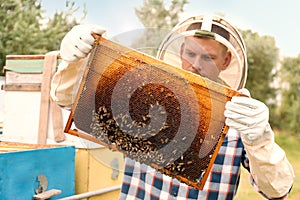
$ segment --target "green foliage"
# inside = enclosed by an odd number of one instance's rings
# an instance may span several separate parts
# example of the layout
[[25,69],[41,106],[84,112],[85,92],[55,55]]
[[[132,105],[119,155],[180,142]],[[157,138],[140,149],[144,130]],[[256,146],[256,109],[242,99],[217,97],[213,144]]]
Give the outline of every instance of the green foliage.
[[279,49],[276,47],[275,40],[273,37],[266,35],[261,36],[257,33],[255,33],[250,30],[242,30],[241,32],[244,38],[246,45],[247,51],[248,71],[248,75],[246,85],[250,92],[252,97],[257,99],[265,103],[269,107],[270,113],[270,122],[272,126],[278,124],[278,116],[276,110],[278,103],[276,99],[276,96],[278,92],[276,87],[274,87],[275,78],[276,74],[276,69],[279,63]]
[[173,28],[178,22],[180,14],[184,11],[183,6],[189,2],[186,0],[172,0],[171,4],[168,9],[166,5],[165,6],[165,1],[161,0],[144,0],[143,4],[140,8],[136,8],[135,11],[137,17],[138,17],[145,27],[165,28],[169,29]]
[[267,100],[275,98],[275,89],[270,85],[274,80],[274,71],[279,61],[279,51],[275,43],[275,39],[270,36],[261,36],[257,33],[253,33],[250,29],[245,31],[241,31],[245,40],[247,50],[248,72],[248,76],[246,86],[248,88],[251,90],[251,95],[256,98],[262,101],[267,102]]
[[288,130],[295,134],[299,134],[300,130],[300,113],[299,115],[300,107],[300,81],[299,83],[300,77],[300,53],[297,58],[288,57],[284,58],[282,62],[282,66],[279,73],[283,87],[281,89],[282,98],[281,105],[279,110],[281,122],[280,124],[280,128]]
[[5,63],[5,56],[11,54],[43,54],[49,51],[58,50],[60,42],[63,37],[70,28],[79,23],[73,16],[77,9],[74,2],[66,1],[66,11],[60,12],[56,12],[52,18],[47,18],[43,16],[44,11],[42,8],[40,0],[4,0],[0,5],[0,69],[2,69]]
[[180,15],[184,10],[183,6],[189,2],[186,0],[172,0],[168,8],[165,4],[165,1],[161,0],[144,0],[143,5],[138,8],[135,8],[136,15],[143,24],[145,26],[145,30],[141,38],[137,39],[132,45],[133,48],[138,49],[155,57],[158,47],[162,40],[166,35],[179,21]]

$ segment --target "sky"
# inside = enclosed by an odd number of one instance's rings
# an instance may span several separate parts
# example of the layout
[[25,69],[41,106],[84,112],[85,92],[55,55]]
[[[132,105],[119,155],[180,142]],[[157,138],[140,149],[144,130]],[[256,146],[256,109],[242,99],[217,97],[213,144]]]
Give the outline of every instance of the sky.
[[[183,19],[193,15],[210,14],[222,14],[231,22],[243,30],[250,29],[260,35],[268,35],[274,37],[276,45],[279,49],[282,56],[287,56],[296,57],[300,52],[300,10],[300,0],[290,0],[286,1],[280,0],[230,0],[189,0],[189,3],[184,6],[185,11],[182,16]],[[144,27],[139,21],[134,12],[134,8],[140,7],[143,3],[143,0],[71,0],[82,8],[85,3],[87,15],[83,23],[96,24],[101,26],[106,29],[109,36],[114,36],[120,33],[137,29]],[[46,15],[50,16],[56,11],[63,11],[65,8],[65,1],[59,0],[41,0],[43,9],[47,11]],[[79,10],[79,14],[78,19],[82,14],[82,10]],[[166,0],[168,6],[171,0]]]

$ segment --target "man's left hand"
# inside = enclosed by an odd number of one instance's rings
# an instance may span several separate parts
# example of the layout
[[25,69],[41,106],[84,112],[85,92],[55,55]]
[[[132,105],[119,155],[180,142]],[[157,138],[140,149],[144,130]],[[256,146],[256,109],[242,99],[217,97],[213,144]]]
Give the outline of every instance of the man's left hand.
[[[228,126],[233,128],[240,132],[241,136],[243,142],[249,145],[256,145],[273,136],[273,133],[270,126],[268,122],[269,120],[269,110],[267,106],[263,103],[257,100],[250,97],[240,96],[234,96],[231,100],[227,102],[225,106],[225,110],[224,114],[226,118],[225,122]],[[246,94],[250,96],[249,90],[242,89],[242,93]]]

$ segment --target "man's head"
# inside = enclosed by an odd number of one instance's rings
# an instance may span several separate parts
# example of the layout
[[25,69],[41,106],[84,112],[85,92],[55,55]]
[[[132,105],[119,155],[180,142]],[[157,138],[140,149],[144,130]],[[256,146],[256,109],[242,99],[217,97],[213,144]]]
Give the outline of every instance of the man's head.
[[217,81],[219,76],[220,72],[226,69],[230,63],[231,59],[231,54],[225,46],[217,41],[213,39],[205,37],[187,36],[181,46],[180,54],[182,61],[182,68],[184,69],[200,75],[208,78],[214,81]]
[[208,78],[217,82],[220,72],[226,69],[230,63],[231,59],[231,54],[227,47],[221,43],[215,40],[215,34],[221,35],[223,37],[228,40],[229,36],[228,32],[216,25],[211,25],[210,31],[201,31],[203,23],[193,23],[187,27],[187,31],[194,30],[200,30],[195,32],[194,36],[187,36],[181,46],[180,54],[182,61],[182,68],[192,72]]
[[247,67],[246,52],[244,42],[238,30],[222,18],[217,16],[197,16],[195,17],[191,17],[177,24],[161,44],[158,54],[158,58],[163,60],[172,65],[180,66],[184,69],[208,78],[215,81],[220,81],[235,89],[239,89],[244,87],[247,75]]

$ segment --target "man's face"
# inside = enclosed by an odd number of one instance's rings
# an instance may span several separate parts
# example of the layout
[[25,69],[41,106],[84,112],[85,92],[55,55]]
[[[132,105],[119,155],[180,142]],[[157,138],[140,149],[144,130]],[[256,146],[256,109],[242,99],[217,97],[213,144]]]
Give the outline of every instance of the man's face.
[[189,37],[185,38],[185,42],[182,44],[181,49],[182,68],[184,69],[200,75],[208,78],[214,81],[217,81],[220,71],[225,70],[230,63],[231,55],[223,45],[217,41],[212,39],[189,36]]

